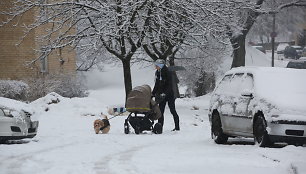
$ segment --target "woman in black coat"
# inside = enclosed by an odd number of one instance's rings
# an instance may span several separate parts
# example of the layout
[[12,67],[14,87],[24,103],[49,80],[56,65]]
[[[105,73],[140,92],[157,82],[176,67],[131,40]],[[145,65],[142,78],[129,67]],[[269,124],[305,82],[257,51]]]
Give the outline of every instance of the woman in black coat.
[[153,97],[154,95],[156,100],[159,104],[159,107],[161,111],[162,115],[160,119],[157,121],[163,125],[164,121],[164,113],[166,104],[167,102],[171,113],[173,116],[175,127],[172,131],[178,131],[180,130],[179,121],[179,117],[176,111],[175,106],[175,100],[178,96],[178,88],[177,86],[178,80],[176,75],[175,72],[170,72],[165,64],[165,61],[162,59],[157,59],[155,62],[156,71],[155,74],[155,84],[152,93]]

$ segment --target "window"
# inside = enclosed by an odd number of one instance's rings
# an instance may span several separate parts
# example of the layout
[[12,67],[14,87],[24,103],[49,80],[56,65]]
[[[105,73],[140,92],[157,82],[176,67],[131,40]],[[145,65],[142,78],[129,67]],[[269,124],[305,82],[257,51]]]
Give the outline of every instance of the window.
[[44,73],[48,72],[48,68],[47,70],[48,64],[47,57],[41,57],[40,60],[41,68],[41,72]]
[[229,85],[232,75],[233,74],[231,74],[224,76],[224,77],[219,84],[215,92],[217,94],[223,93],[224,91],[225,90],[226,90],[228,85]]

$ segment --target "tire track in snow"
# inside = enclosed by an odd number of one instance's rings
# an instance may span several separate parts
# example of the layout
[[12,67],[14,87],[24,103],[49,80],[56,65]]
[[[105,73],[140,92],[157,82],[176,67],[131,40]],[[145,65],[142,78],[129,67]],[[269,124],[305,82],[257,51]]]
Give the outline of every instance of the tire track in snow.
[[[127,149],[123,151],[118,152],[114,154],[109,155],[108,157],[104,158],[95,164],[95,168],[94,168],[97,174],[113,174],[117,173],[134,174],[140,173],[137,169],[137,167],[133,164],[132,159],[133,155],[137,152],[149,145],[142,145],[144,146],[139,146]],[[123,171],[116,172],[116,169],[119,169]]]
[[[53,146],[49,148],[47,148],[41,149],[37,151],[33,151],[22,154],[4,158],[5,159],[0,159],[0,161],[3,161],[0,164],[0,168],[2,169],[6,169],[5,173],[9,174],[12,173],[22,173],[21,170],[22,164],[26,161],[38,161],[34,159],[36,154],[40,155],[43,153],[48,153],[52,151],[68,147],[75,144],[74,142],[72,143],[70,143],[58,146]],[[48,170],[46,169],[51,168],[51,166],[47,167],[43,167],[43,170]],[[4,172],[5,171],[0,171],[0,173]],[[42,162],[40,161],[39,161],[40,163]],[[41,164],[40,167],[42,167]],[[46,166],[48,166],[47,164]]]

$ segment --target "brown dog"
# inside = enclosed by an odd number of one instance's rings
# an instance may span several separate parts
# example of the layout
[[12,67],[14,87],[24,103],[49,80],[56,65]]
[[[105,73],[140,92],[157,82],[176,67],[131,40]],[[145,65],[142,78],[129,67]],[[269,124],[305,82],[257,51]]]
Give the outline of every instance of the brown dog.
[[108,119],[106,115],[105,118],[101,120],[102,119],[98,119],[94,121],[94,129],[96,134],[98,134],[101,130],[102,134],[105,134],[109,132],[110,128],[110,124]]

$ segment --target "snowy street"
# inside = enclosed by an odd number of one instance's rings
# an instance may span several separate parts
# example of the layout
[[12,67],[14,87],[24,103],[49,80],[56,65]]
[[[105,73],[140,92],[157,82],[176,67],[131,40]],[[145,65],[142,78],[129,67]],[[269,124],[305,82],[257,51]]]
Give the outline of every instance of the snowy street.
[[[6,174],[15,173],[90,173],[113,174],[126,173],[137,174],[164,173],[162,174],[179,173],[252,173],[299,174],[306,173],[306,154],[305,147],[288,146],[273,148],[261,148],[253,144],[253,139],[231,139],[227,145],[216,145],[210,137],[210,128],[207,113],[207,108],[209,100],[209,96],[192,99],[177,99],[177,108],[181,121],[181,132],[173,132],[169,131],[174,127],[172,116],[166,108],[164,132],[160,135],[156,135],[149,132],[139,135],[132,133],[128,135],[124,134],[123,127],[125,116],[119,116],[110,120],[111,128],[109,134],[95,134],[93,128],[93,122],[99,116],[90,116],[90,114],[97,114],[101,111],[106,112],[105,104],[109,98],[98,100],[91,96],[81,99],[77,98],[73,99],[61,98],[58,104],[47,105],[43,99],[35,103],[36,110],[40,112],[40,122],[39,133],[35,138],[21,141],[13,141],[9,144],[0,144],[1,156],[0,173]],[[109,91],[105,90],[105,95],[100,90],[100,95],[106,96]],[[193,106],[197,106],[200,110],[193,110]],[[48,112],[43,111],[46,107],[50,108]],[[117,101],[112,99],[113,104]]]
[[[93,127],[94,120],[100,118],[100,112],[107,114],[107,107],[124,106],[124,100],[125,96],[123,86],[122,68],[109,66],[102,73],[92,72],[88,76],[88,82],[91,86],[90,97],[69,99],[59,96],[60,103],[48,105],[52,96],[48,95],[35,101],[30,104],[36,113],[32,118],[40,121],[37,137],[18,141],[12,141],[8,144],[0,144],[0,174],[71,174],[153,174],[184,174],[188,173],[231,174],[243,173],[254,174],[262,173],[275,174],[306,174],[306,152],[305,147],[287,146],[277,145],[272,148],[261,148],[254,144],[252,139],[230,138],[226,145],[219,145],[214,143],[210,136],[210,126],[208,118],[208,108],[210,95],[194,98],[176,99],[176,108],[180,118],[181,131],[177,132],[170,131],[174,128],[174,121],[167,105],[165,115],[165,122],[163,134],[157,135],[149,131],[137,136],[130,127],[132,134],[124,135],[124,121],[127,116],[118,116],[110,120],[111,127],[109,134],[95,134]],[[151,66],[144,68],[132,67],[133,82],[134,86],[145,84],[153,85],[154,79],[154,70]],[[255,51],[253,58],[261,63],[265,63],[266,59],[260,59]]]
[[149,0],[0,0],[0,174],[306,174],[306,0],[163,0],[159,1]]

